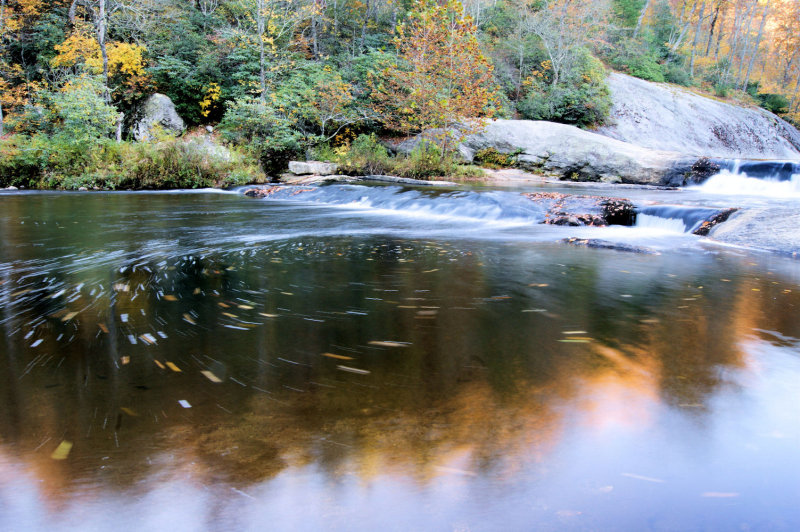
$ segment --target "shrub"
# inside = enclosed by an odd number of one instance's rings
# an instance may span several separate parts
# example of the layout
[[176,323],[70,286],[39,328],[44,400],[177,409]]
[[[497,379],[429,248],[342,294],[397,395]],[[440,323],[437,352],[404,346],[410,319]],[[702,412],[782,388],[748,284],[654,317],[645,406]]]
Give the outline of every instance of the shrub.
[[386,148],[379,143],[375,134],[366,135],[362,134],[357,137],[349,148],[340,149],[341,156],[337,158],[342,173],[357,175],[371,175],[392,173],[394,165]]
[[684,86],[688,86],[692,85],[692,77],[685,67],[673,63],[669,63],[664,68],[664,75],[665,81]]
[[518,155],[522,153],[522,150],[516,150],[511,153],[502,153],[493,148],[487,148],[477,152],[474,157],[474,161],[482,166],[496,169],[513,167],[516,165]]
[[530,77],[526,82],[530,89],[526,95],[518,104],[518,110],[523,118],[534,120],[547,120],[581,126],[591,126],[600,124],[607,118],[611,105],[611,96],[605,81],[605,71],[601,63],[586,50],[583,50],[577,60],[575,68],[554,87],[550,82],[547,72],[539,72]]
[[788,112],[790,104],[789,100],[784,96],[780,94],[768,93],[763,93],[758,95],[758,98],[762,107],[776,114],[784,114]]

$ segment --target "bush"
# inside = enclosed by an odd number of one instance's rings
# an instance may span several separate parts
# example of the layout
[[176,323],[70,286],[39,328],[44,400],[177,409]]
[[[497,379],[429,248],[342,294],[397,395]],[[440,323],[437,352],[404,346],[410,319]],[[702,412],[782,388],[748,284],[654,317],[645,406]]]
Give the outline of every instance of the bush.
[[517,157],[524,150],[516,150],[511,153],[502,153],[493,148],[487,148],[477,152],[474,157],[474,161],[482,166],[495,169],[514,167],[517,163]]
[[689,72],[683,66],[671,63],[664,66],[664,75],[665,81],[687,87],[692,85],[692,78]]
[[758,94],[758,99],[762,107],[776,114],[784,114],[788,112],[790,104],[789,100],[784,96],[780,94],[768,93]]
[[350,147],[340,148],[337,153],[341,154],[335,160],[339,163],[341,171],[346,174],[357,175],[376,175],[392,173],[394,165],[387,149],[379,143],[375,134],[366,135],[362,134],[355,139]]
[[600,62],[585,49],[577,59],[575,68],[556,86],[552,86],[546,72],[540,72],[527,79],[530,90],[517,106],[519,112],[523,118],[534,120],[546,120],[582,126],[591,126],[603,123],[609,113],[612,104],[609,90],[605,82],[605,70]]
[[277,176],[286,169],[288,162],[303,153],[310,140],[300,132],[292,128],[292,124],[286,119],[280,116],[273,107],[260,99],[252,98],[245,98],[234,101],[230,104],[219,126],[220,131],[225,139],[247,150],[259,160],[265,173],[271,176]]

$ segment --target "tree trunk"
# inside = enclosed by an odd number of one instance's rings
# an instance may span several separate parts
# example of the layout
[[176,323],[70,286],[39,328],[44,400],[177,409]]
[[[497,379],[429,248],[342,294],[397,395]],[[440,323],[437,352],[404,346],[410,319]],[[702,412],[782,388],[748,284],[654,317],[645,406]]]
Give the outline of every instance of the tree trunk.
[[365,47],[366,31],[370,9],[371,4],[371,0],[366,0],[364,15],[364,17],[361,29],[360,46],[360,53],[364,53]]
[[693,42],[692,47],[690,63],[690,75],[693,79],[694,75],[694,70],[696,50],[698,43],[705,12],[706,2],[704,0],[701,6],[700,12],[698,18],[695,28],[695,33]]
[[264,11],[264,0],[257,0],[257,11],[256,18],[260,57],[259,55],[260,75],[260,97],[263,102],[266,98],[266,76],[265,53],[264,43],[265,23],[263,9]]
[[736,78],[738,83],[742,78],[744,67],[745,58],[750,47],[751,37],[752,39],[751,30],[752,22],[755,16],[758,4],[758,1],[756,0],[748,12],[747,23],[744,33],[744,38],[743,45],[741,48],[741,52],[738,61],[739,62]]
[[[2,46],[3,33],[4,27],[4,19],[6,3],[6,0],[0,0],[0,46]],[[2,100],[0,100],[0,137],[4,136],[4,117],[2,107]]]
[[106,0],[98,0],[99,7],[96,24],[96,30],[97,40],[100,47],[102,59],[102,71],[104,86],[104,96],[106,103],[110,103],[110,93],[108,85],[109,81],[108,64],[108,58],[105,38],[106,40],[106,27],[107,21],[106,4]]
[[637,37],[641,29],[642,24],[647,12],[648,11],[652,0],[646,0],[645,5],[644,5],[637,21],[637,23],[633,33],[633,38]]
[[710,54],[716,23],[718,19],[721,6],[721,1],[715,9],[713,17],[711,22],[706,50],[704,56],[706,57]]
[[720,20],[719,29],[717,33],[717,38],[715,48],[714,56],[714,60],[717,61],[719,57],[719,54],[721,45],[721,41],[724,34],[726,13],[724,10],[722,13],[722,19]]
[[751,56],[747,70],[746,75],[742,84],[742,90],[746,90],[748,85],[753,67],[763,35],[764,30],[769,11],[769,5],[767,4],[764,9],[756,40]]

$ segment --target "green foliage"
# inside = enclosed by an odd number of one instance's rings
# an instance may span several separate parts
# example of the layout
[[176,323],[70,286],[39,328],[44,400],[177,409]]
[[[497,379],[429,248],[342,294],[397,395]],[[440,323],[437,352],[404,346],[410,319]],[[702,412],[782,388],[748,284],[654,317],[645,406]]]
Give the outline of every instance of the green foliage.
[[664,75],[665,81],[684,86],[691,86],[693,82],[692,78],[688,70],[684,67],[680,65],[672,63],[668,63],[664,68]]
[[235,101],[230,104],[219,126],[224,138],[235,145],[244,147],[260,162],[265,173],[271,176],[277,176],[286,169],[289,161],[301,154],[310,142],[303,133],[293,128],[292,121],[280,114],[276,108],[264,101],[253,98],[244,98]]
[[631,75],[646,80],[660,82],[665,81],[664,69],[660,61],[662,60],[659,48],[643,40],[636,40],[629,38],[624,38],[611,48],[608,60],[610,65],[615,69],[625,71]]
[[770,93],[758,94],[758,98],[762,107],[776,114],[783,114],[788,112],[790,103],[786,97],[780,94]]
[[49,119],[58,135],[62,135],[72,143],[80,145],[90,141],[110,136],[114,131],[117,123],[118,113],[114,107],[106,103],[103,95],[106,90],[100,78],[84,74],[70,78],[61,89],[48,94]]
[[374,133],[369,135],[363,134],[359,135],[349,147],[345,146],[334,151],[331,159],[340,164],[340,172],[351,175],[379,175],[392,173],[394,169],[394,162],[391,158],[387,149],[378,140]]
[[644,5],[644,0],[613,0],[613,6],[614,12],[623,27],[629,28],[633,28],[636,24],[641,11]]
[[145,189],[190,188],[237,185],[261,180],[263,176],[253,160],[234,150],[228,158],[209,153],[208,146],[198,139],[166,139],[158,142],[118,143],[108,139],[99,139],[89,144],[78,144],[64,140],[63,136],[40,135],[13,135],[0,141],[0,186],[16,186],[73,189],[81,187],[111,189]]
[[502,153],[494,148],[487,148],[476,152],[474,159],[475,162],[482,166],[495,169],[504,168],[508,168],[516,166],[517,162],[517,157],[521,154],[523,150],[516,150],[510,153]]
[[605,82],[605,71],[601,63],[589,51],[584,49],[577,58],[575,68],[564,77],[558,85],[554,86],[546,75],[532,76],[529,81],[530,89],[526,97],[518,103],[518,110],[525,119],[546,120],[578,125],[583,127],[601,124],[608,115],[611,105],[610,93]]
[[417,179],[428,179],[440,177],[449,178],[471,178],[480,177],[483,173],[479,168],[472,166],[466,166],[459,163],[451,151],[443,151],[435,142],[421,141],[407,156],[399,157],[395,160],[394,174]]

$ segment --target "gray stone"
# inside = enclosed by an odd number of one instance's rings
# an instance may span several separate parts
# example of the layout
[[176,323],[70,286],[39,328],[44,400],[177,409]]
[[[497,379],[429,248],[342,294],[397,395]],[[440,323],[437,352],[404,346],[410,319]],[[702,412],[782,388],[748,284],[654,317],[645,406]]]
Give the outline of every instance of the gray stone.
[[135,113],[135,118],[131,127],[131,134],[136,141],[150,141],[158,131],[162,131],[177,136],[184,132],[186,128],[185,123],[177,113],[174,104],[168,96],[156,93],[148,97]]
[[334,163],[315,161],[307,161],[303,162],[299,161],[290,161],[288,167],[290,172],[296,175],[329,175],[336,174],[339,166]]
[[646,148],[679,152],[685,155],[732,158],[779,159],[800,159],[800,132],[781,118],[763,109],[736,106],[696,94],[685,88],[650,82],[619,73],[612,73],[607,79],[613,102],[608,126],[595,130],[600,134]]
[[[685,174],[689,173],[697,158],[688,158],[679,153],[647,149],[571,126],[543,121],[509,120],[493,120],[486,123],[482,131],[465,137],[456,149],[465,162],[472,162],[479,151],[492,148],[501,153],[517,153],[518,166],[523,169],[580,181],[619,182],[641,184],[664,184],[678,179],[682,181]],[[420,135],[397,146],[398,153],[409,153],[427,135]]]
[[800,213],[796,208],[786,207],[768,207],[764,208],[743,209],[733,214],[725,222],[713,227],[709,233],[710,238],[724,243],[796,256],[800,253],[800,233],[797,229],[800,225]]

